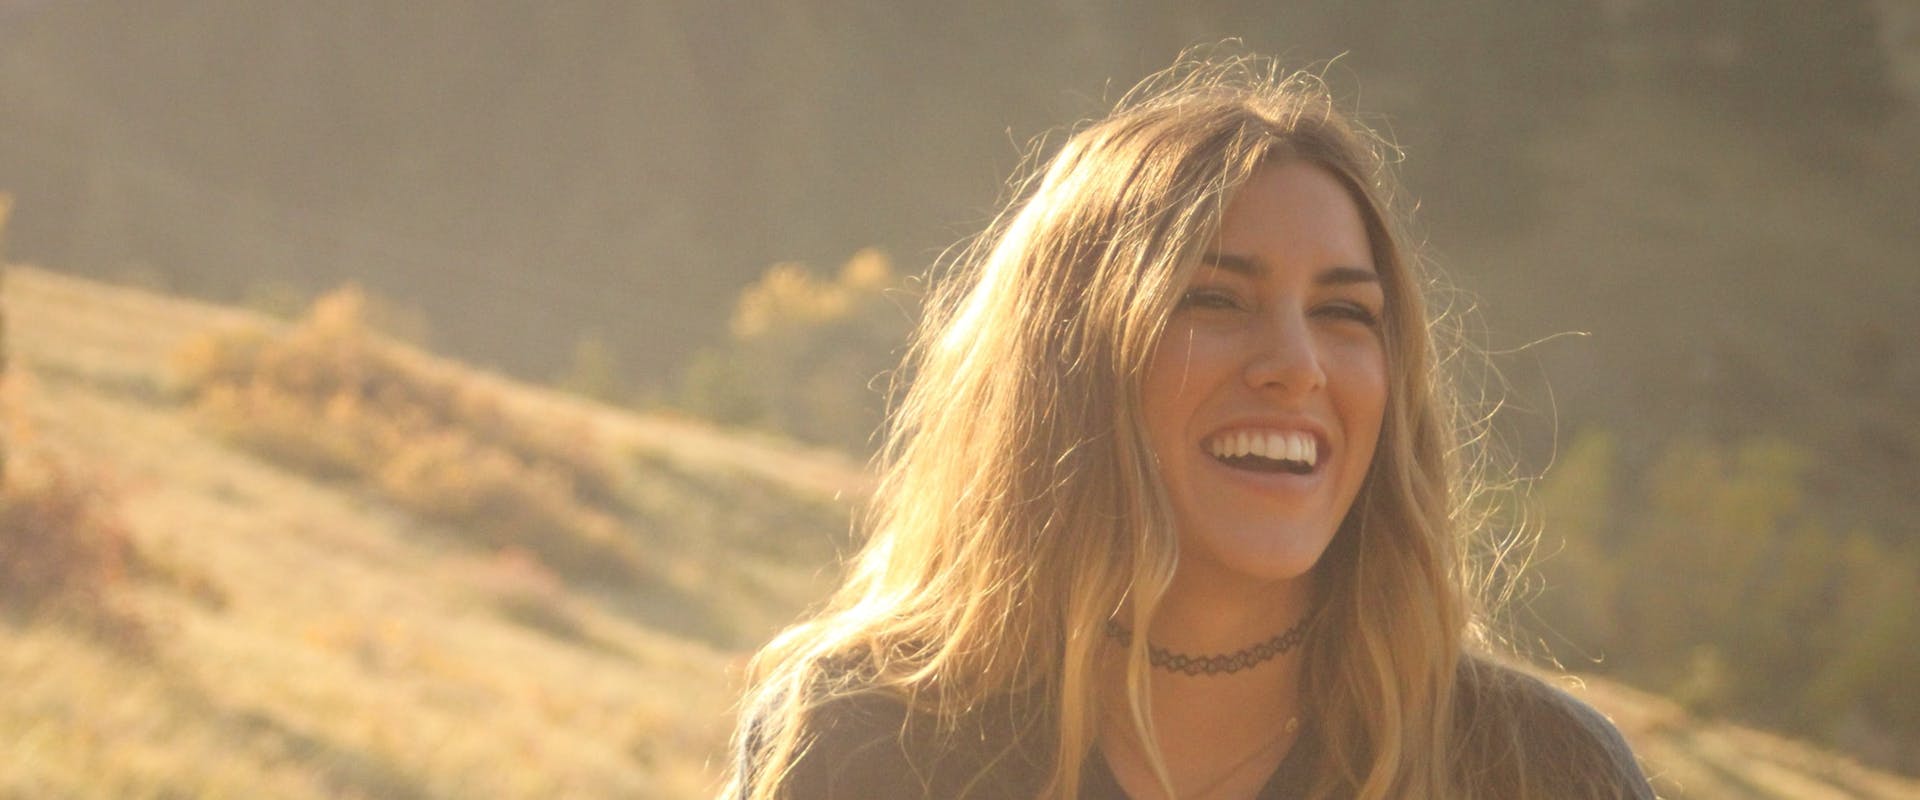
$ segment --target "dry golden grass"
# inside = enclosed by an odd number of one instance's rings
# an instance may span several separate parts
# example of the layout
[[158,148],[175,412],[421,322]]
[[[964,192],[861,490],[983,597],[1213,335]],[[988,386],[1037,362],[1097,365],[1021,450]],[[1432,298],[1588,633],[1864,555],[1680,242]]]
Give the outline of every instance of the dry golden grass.
[[1782,800],[1841,800],[1845,798],[1920,798],[1920,781],[1868,768],[1853,760],[1792,740],[1732,724],[1694,717],[1670,700],[1604,680],[1590,679],[1582,681],[1562,681],[1564,687],[1606,713],[1630,740],[1660,796],[1668,798],[1778,798]]
[[[568,415],[593,429],[629,490],[620,530],[646,546],[658,572],[628,586],[581,586],[523,548],[481,546],[364,485],[318,479],[211,435],[200,413],[169,395],[164,364],[183,341],[223,322],[283,329],[250,315],[17,268],[8,275],[5,300],[19,364],[41,377],[28,409],[42,447],[98,466],[122,491],[122,511],[134,545],[168,580],[127,580],[121,595],[154,634],[146,652],[112,648],[80,627],[41,616],[0,626],[0,798],[90,797],[705,797],[718,779],[743,659],[756,643],[826,591],[836,548],[845,546],[846,504],[866,482],[844,459],[670,418],[631,415],[469,370],[464,378],[495,393],[504,414]],[[1596,681],[1581,692],[1622,724],[1670,797],[1917,797],[1920,786],[1796,744],[1689,718],[1663,701]]]
[[572,574],[627,580],[644,574],[649,564],[631,539],[621,535],[608,513],[622,510],[620,479],[589,429],[576,419],[505,413],[497,389],[478,388],[456,371],[414,356],[410,350],[377,336],[366,322],[366,297],[349,286],[319,299],[298,325],[279,333],[256,326],[233,327],[191,338],[173,353],[172,363],[179,388],[193,396],[200,410],[223,434],[277,461],[325,478],[355,478],[417,514],[442,523],[485,545],[522,547]]
[[[830,494],[772,481],[766,463],[806,462],[810,483],[857,486],[845,468],[768,444],[726,442],[721,434],[669,420],[607,424],[603,445],[636,484],[638,524],[682,512],[727,538],[747,538],[783,516],[793,523],[782,535],[822,542],[801,564],[789,564],[777,539],[757,553],[701,546],[701,530],[626,530],[649,546],[662,574],[643,585],[588,590],[567,583],[524,551],[481,546],[355,484],[318,480],[212,436],[196,410],[169,400],[165,358],[213,320],[274,329],[269,320],[179,302],[18,268],[9,275],[6,299],[20,365],[42,377],[29,412],[47,447],[101,463],[123,492],[127,523],[143,553],[202,578],[224,602],[207,602],[166,582],[130,582],[127,600],[156,631],[154,652],[142,657],[119,653],[63,622],[40,618],[0,626],[0,737],[13,744],[0,757],[0,797],[354,797],[703,796],[717,777],[742,650],[822,590],[816,575],[845,516]],[[511,412],[555,410],[596,424],[611,412],[469,373],[474,384],[520,395],[501,401]],[[745,486],[746,503],[706,510],[728,479]]]

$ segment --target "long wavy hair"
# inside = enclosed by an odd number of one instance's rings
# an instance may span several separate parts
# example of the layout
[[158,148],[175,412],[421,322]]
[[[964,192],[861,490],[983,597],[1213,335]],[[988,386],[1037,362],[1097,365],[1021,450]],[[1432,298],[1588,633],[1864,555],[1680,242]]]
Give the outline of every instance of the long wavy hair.
[[[1075,797],[1098,728],[1100,655],[1109,618],[1146,631],[1180,558],[1172,516],[1145,433],[1139,386],[1156,342],[1234,193],[1263,165],[1296,160],[1319,166],[1345,186],[1361,212],[1386,297],[1387,401],[1379,445],[1361,492],[1317,569],[1318,634],[1304,655],[1302,696],[1321,739],[1320,793],[1375,798],[1455,795],[1474,759],[1461,757],[1455,714],[1458,677],[1475,671],[1463,652],[1474,612],[1457,516],[1464,505],[1459,416],[1438,362],[1423,296],[1428,282],[1390,209],[1389,146],[1337,108],[1320,79],[1281,72],[1264,58],[1185,62],[1130,91],[1108,117],[1073,134],[1043,168],[1015,183],[1013,200],[989,229],[949,258],[931,293],[904,370],[912,382],[893,415],[866,527],[869,535],[844,584],[819,614],[787,630],[755,657],[747,707],[753,727],[729,794],[776,798],[788,769],[809,744],[808,712],[851,694],[883,692],[930,719],[952,725],[997,697],[1037,704],[1052,753],[1042,797]],[[1126,694],[1142,742],[1154,742],[1146,711],[1146,636],[1128,647]],[[1149,755],[1165,790],[1173,791],[1163,763]]]

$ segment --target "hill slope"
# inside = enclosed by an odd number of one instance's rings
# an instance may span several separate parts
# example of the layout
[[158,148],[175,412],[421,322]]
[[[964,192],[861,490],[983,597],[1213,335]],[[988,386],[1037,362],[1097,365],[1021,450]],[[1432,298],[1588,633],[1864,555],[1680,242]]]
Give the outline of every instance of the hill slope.
[[[865,477],[843,458],[672,419],[623,413],[476,373],[515,413],[586,423],[627,473],[634,499],[623,525],[657,561],[645,580],[626,586],[571,583],[523,553],[482,548],[349,482],[320,480],[262,459],[215,436],[170,387],[166,359],[182,340],[223,324],[275,325],[247,313],[15,267],[5,286],[8,333],[17,364],[31,377],[15,393],[33,432],[28,442],[94,469],[119,490],[124,513],[155,576],[126,583],[121,600],[152,634],[149,648],[119,647],[58,620],[0,616],[0,741],[0,797],[393,797],[707,796],[718,776],[742,659],[760,639],[826,591],[836,551],[844,549],[848,499],[864,492]],[[1802,745],[1736,727],[1694,720],[1661,699],[1596,681],[1576,690],[1621,723],[1666,795],[1705,797],[1912,797],[1920,786]]]

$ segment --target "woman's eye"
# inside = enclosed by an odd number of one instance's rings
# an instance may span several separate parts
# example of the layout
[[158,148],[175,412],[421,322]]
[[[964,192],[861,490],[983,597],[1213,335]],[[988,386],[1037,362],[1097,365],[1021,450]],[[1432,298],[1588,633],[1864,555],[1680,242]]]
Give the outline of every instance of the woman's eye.
[[1321,307],[1321,313],[1334,318],[1358,322],[1370,327],[1379,325],[1379,316],[1366,306],[1350,303],[1336,303]]
[[1239,299],[1231,292],[1215,289],[1199,289],[1189,291],[1183,296],[1180,305],[1187,308],[1210,309],[1236,309],[1240,307]]

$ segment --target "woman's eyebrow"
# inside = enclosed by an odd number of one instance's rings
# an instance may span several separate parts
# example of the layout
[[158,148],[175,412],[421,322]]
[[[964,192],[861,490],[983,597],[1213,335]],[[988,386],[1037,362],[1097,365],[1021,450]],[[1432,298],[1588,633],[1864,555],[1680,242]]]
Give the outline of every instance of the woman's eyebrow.
[[1327,269],[1315,276],[1314,283],[1320,286],[1332,286],[1371,283],[1381,283],[1381,278],[1375,270],[1349,266],[1338,266]]
[[1257,277],[1264,271],[1261,265],[1246,257],[1224,253],[1210,252],[1201,254],[1200,261],[1203,265],[1210,266],[1249,277]]
[[[1320,286],[1334,286],[1382,282],[1379,274],[1372,269],[1350,266],[1336,266],[1323,271],[1314,277],[1314,284]],[[1243,256],[1225,253],[1203,253],[1200,258],[1201,264],[1249,277],[1257,277],[1265,272],[1264,266],[1253,259]]]

